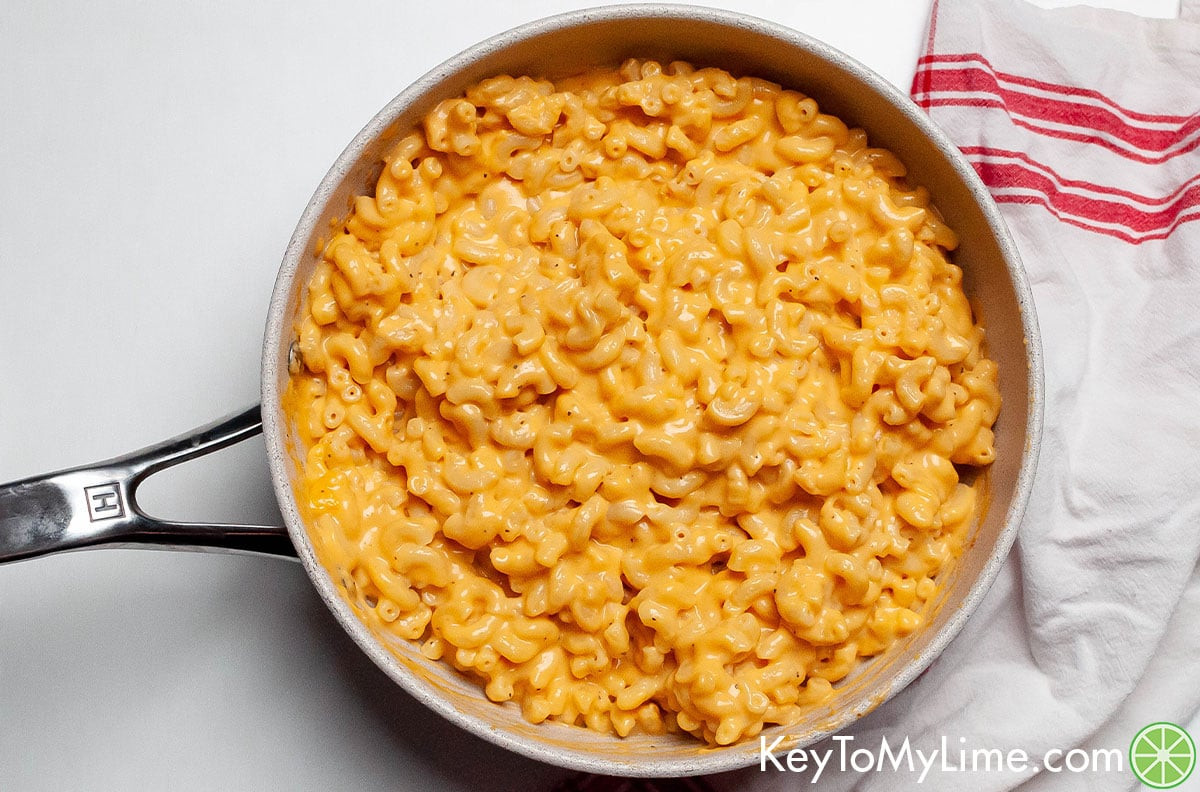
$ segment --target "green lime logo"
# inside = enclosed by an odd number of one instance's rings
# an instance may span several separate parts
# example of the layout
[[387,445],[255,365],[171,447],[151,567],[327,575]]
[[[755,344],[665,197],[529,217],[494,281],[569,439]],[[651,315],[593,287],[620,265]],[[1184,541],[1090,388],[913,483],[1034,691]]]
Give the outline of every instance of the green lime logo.
[[1196,745],[1187,731],[1177,725],[1167,722],[1157,722],[1144,727],[1132,740],[1129,753],[1131,767],[1136,777],[1145,785],[1154,789],[1171,789],[1181,784],[1191,775],[1196,763]]

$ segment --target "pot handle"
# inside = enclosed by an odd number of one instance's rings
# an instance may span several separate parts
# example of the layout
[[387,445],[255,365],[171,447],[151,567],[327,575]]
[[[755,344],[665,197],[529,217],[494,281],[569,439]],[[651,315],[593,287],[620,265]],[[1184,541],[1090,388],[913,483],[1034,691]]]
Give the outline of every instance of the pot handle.
[[284,527],[167,522],[149,516],[139,508],[135,494],[140,483],[155,472],[254,436],[263,430],[259,405],[177,437],[114,459],[0,485],[0,563],[100,545],[146,545],[171,548],[223,550],[295,557],[295,551]]

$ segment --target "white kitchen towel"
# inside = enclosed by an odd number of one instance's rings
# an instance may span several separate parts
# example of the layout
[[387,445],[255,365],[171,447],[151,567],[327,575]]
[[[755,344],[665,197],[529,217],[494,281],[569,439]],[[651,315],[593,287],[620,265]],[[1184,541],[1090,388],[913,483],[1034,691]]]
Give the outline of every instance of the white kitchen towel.
[[[1032,285],[1045,348],[1047,402],[1044,443],[1031,502],[1014,551],[981,608],[943,655],[912,686],[850,730],[852,748],[878,749],[882,737],[933,751],[946,739],[953,768],[962,765],[958,749],[1023,749],[1032,760],[1026,772],[931,770],[919,788],[934,790],[1069,789],[1096,791],[1141,788],[1127,765],[1130,740],[1151,722],[1195,723],[1200,704],[1200,251],[1200,0],[1186,0],[1180,20],[1155,20],[1085,7],[1044,10],[1020,0],[940,0],[935,3],[911,95],[949,134],[990,187],[1018,243]],[[881,790],[913,788],[920,773],[838,770],[831,764],[817,788]],[[815,773],[751,770],[710,779],[718,789],[795,790],[807,786]],[[1087,772],[1036,770],[1045,756],[1057,768],[1076,747],[1086,752]],[[1200,769],[1179,789],[1200,789]],[[840,746],[828,740],[817,749],[834,749],[834,765]],[[1071,766],[1083,767],[1086,755],[1074,753]],[[1120,771],[1110,750],[1122,753]]]

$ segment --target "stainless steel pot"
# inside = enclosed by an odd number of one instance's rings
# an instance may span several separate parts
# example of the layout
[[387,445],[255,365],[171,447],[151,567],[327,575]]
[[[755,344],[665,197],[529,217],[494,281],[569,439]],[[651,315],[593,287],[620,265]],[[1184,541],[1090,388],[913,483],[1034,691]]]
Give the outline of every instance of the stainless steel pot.
[[[990,354],[998,361],[1004,407],[996,428],[997,460],[988,473],[990,504],[957,566],[946,575],[926,627],[862,666],[840,685],[834,701],[795,724],[765,730],[769,742],[786,735],[782,748],[807,745],[850,724],[906,686],[940,654],[984,596],[1012,545],[1030,490],[1039,447],[1043,403],[1040,341],[1030,291],[1013,242],[982,183],[945,135],[898,90],[846,55],[788,28],[733,12],[674,5],[632,5],[585,10],[537,21],[486,40],[432,70],[393,100],[357,135],[324,178],[300,220],[284,256],[269,309],[262,358],[262,405],[191,433],[122,458],[0,486],[0,562],[99,545],[184,546],[297,556],[332,613],[362,650],[399,685],[430,708],[474,734],[534,759],[587,771],[622,775],[670,776],[711,773],[757,763],[758,741],[713,749],[685,736],[633,736],[622,739],[578,728],[525,722],[516,706],[488,702],[479,687],[445,665],[425,659],[413,646],[386,643],[359,621],[316,556],[294,496],[299,443],[280,406],[297,317],[314,265],[317,240],[335,216],[344,215],[351,196],[370,191],[381,169],[383,154],[440,100],[489,75],[505,72],[562,75],[633,56],[685,60],[767,78],[812,95],[824,109],[866,129],[873,143],[893,150],[904,160],[915,183],[925,185],[962,242],[953,259],[964,269],[966,290],[987,328]],[[264,431],[274,489],[287,527],[181,524],[154,520],[139,509],[135,493],[140,482],[156,471],[249,437]]]

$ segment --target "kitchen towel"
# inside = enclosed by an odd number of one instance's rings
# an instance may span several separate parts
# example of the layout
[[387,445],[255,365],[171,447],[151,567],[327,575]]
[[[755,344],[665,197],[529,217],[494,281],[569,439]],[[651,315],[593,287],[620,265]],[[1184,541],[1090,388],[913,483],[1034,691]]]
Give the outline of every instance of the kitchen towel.
[[[938,664],[871,728],[968,737],[972,744],[1023,749],[1038,759],[1053,750],[1118,748],[1125,752],[1139,729],[1152,722],[1196,723],[1200,700],[1200,431],[1200,92],[1200,1],[1184,0],[1180,20],[1148,20],[1125,13],[1078,7],[1047,11],[1017,0],[941,0],[935,4],[911,93],[962,150],[1000,203],[1030,276],[1043,335],[1047,398],[1044,443],[1031,505],[1005,573],[983,609]],[[1133,789],[1140,785],[1126,766],[1125,772],[1037,773],[1028,789]],[[993,773],[971,779],[974,789],[1006,789],[1019,779]],[[935,778],[935,788],[956,788],[957,776]],[[1186,786],[1200,789],[1200,774],[1193,774]]]
[[[812,764],[801,774],[757,767],[691,782],[685,788],[769,792],[815,787],[827,790],[964,790],[1123,790],[1141,788],[1129,766],[1129,743],[1142,727],[1158,721],[1200,724],[1200,263],[1200,0],[1186,0],[1178,20],[1160,20],[1083,7],[1045,10],[1019,0],[936,0],[911,95],[952,138],[989,187],[1016,238],[1034,293],[1043,338],[1047,397],[1044,441],[1034,491],[1014,549],[993,588],[959,636],[916,682],[854,727],[814,748],[833,752],[819,779]],[[841,748],[878,750],[884,737],[894,749],[907,737],[913,749],[946,752],[924,775],[922,766],[860,770],[839,767]],[[975,749],[1026,752],[1029,768],[971,766]],[[564,789],[675,789],[675,782],[617,782],[604,788],[593,780],[564,784]],[[1200,788],[1200,770],[1179,788]]]

